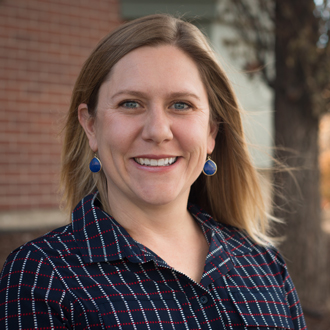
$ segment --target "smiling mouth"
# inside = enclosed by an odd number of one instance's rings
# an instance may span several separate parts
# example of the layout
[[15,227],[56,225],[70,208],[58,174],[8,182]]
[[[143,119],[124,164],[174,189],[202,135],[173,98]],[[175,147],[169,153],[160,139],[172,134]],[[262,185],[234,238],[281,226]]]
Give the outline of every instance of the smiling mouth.
[[134,158],[135,162],[136,162],[141,165],[150,166],[156,166],[154,167],[161,166],[167,166],[171,165],[176,162],[177,158],[178,157],[173,157],[169,158],[156,159],[142,158]]

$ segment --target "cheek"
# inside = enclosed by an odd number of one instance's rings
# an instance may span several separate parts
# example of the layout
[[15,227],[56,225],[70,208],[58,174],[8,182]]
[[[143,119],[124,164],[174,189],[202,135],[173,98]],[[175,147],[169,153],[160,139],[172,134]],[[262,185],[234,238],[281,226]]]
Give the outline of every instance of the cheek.
[[196,149],[200,149],[203,153],[205,148],[205,153],[208,146],[209,129],[208,122],[204,119],[205,120],[199,119],[194,119],[194,120],[183,122],[178,125],[177,135],[179,140],[180,144],[185,147],[185,149],[192,151]]
[[115,124],[111,117],[112,116],[107,116],[103,114],[104,113],[100,111],[98,114],[96,125],[96,137],[100,153],[104,154],[107,150],[111,150],[111,145],[116,143],[117,142],[113,139],[116,139],[117,133],[116,131],[117,129]]
[[127,120],[121,116],[113,114],[109,114],[106,116],[100,117],[99,122],[97,133],[97,139],[99,147],[104,152],[113,154],[118,153],[123,153],[127,151],[134,143],[136,139],[137,132],[137,128],[136,121],[132,120]]

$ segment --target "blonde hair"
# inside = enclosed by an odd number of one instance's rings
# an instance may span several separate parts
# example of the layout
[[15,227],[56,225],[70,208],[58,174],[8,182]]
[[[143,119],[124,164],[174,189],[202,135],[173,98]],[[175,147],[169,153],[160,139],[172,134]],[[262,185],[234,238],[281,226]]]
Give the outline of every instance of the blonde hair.
[[102,170],[98,175],[91,173],[88,165],[93,156],[89,146],[87,137],[78,120],[78,106],[82,103],[87,103],[90,116],[95,116],[96,112],[99,88],[106,79],[114,65],[127,54],[137,48],[145,46],[155,46],[167,44],[176,46],[193,59],[197,66],[207,90],[211,113],[211,121],[217,124],[219,128],[216,140],[215,148],[211,156],[218,166],[218,172],[212,177],[207,177],[201,174],[191,188],[189,201],[199,205],[212,215],[216,221],[234,226],[246,232],[255,242],[264,245],[271,241],[268,233],[270,218],[267,217],[258,179],[258,174],[251,162],[244,136],[241,119],[241,111],[230,83],[225,73],[219,64],[213,51],[201,31],[192,24],[168,15],[158,14],[140,18],[122,25],[105,37],[99,44],[86,61],[74,86],[70,108],[67,116],[62,158],[61,185],[63,189],[63,199],[70,212],[84,196],[98,189],[103,209],[109,212],[109,207],[107,197],[107,185],[105,175]]

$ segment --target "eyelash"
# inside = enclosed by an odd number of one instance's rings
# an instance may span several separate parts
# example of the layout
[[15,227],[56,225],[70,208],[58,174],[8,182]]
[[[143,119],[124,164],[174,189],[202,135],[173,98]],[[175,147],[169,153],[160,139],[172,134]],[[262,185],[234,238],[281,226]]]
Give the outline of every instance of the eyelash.
[[[133,107],[127,106],[128,103],[132,103],[139,104],[137,101],[131,100],[126,100],[122,102],[119,104],[119,106],[131,109],[137,108],[138,107]],[[126,103],[126,107],[125,105]]]
[[177,104],[184,105],[185,107],[186,108],[176,109],[177,110],[183,110],[181,111],[185,110],[189,110],[188,109],[192,108],[192,105],[186,102],[180,101],[178,101],[172,104],[172,106],[173,106]]
[[[182,101],[176,101],[169,107],[172,107],[178,104],[185,106],[183,107],[185,108],[180,108],[174,110],[177,110],[182,111],[187,110],[192,108],[192,105],[186,102]],[[138,106],[134,107],[135,106],[127,106],[127,104],[132,103],[136,104],[140,106],[140,103],[136,101],[132,100],[125,100],[119,104],[119,106],[130,109],[138,108]]]

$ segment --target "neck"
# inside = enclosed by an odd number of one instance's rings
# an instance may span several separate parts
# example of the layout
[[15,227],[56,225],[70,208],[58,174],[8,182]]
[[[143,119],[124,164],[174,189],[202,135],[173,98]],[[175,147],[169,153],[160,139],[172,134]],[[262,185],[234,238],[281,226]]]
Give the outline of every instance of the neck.
[[196,224],[187,209],[187,205],[188,195],[184,196],[180,199],[167,204],[159,205],[151,205],[147,204],[141,205],[136,204],[128,200],[124,200],[111,195],[109,195],[110,214],[122,225],[133,238],[140,242],[152,240],[160,236],[172,239],[175,237],[182,237],[182,234],[190,231],[196,228]]
[[204,269],[205,261],[209,247],[202,231],[200,227],[187,210],[188,191],[187,195],[170,203],[162,205],[138,205],[129,200],[118,198],[118,195],[113,196],[109,195],[111,214],[127,231],[131,237],[147,247],[164,260],[169,265],[197,282],[200,282]]

